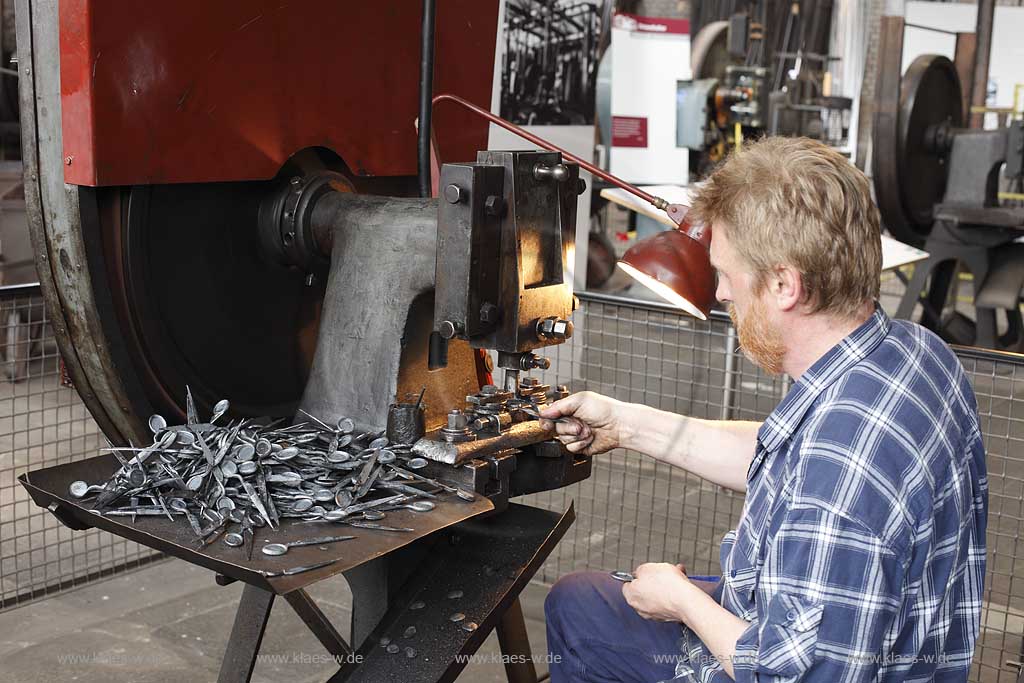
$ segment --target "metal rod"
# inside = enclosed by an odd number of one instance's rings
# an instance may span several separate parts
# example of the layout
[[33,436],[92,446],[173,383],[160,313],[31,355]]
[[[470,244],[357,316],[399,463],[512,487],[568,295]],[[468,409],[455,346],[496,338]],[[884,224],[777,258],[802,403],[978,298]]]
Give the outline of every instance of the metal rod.
[[[971,106],[984,106],[986,102],[993,23],[996,0],[979,0],[977,10],[975,56],[971,87]],[[984,113],[971,113],[969,127],[980,129],[984,127]]]
[[961,34],[959,32],[913,23],[905,22],[904,25],[907,28],[911,28],[943,34],[956,36]]
[[436,9],[435,0],[423,0],[423,8],[421,42],[421,62],[419,100],[418,160],[418,180],[420,196],[426,198],[431,196],[430,144],[435,46],[435,25]]
[[451,101],[463,107],[514,134],[550,151],[560,152],[564,158],[578,165],[592,174],[646,201],[659,209],[664,209],[669,206],[669,202],[662,198],[652,195],[601,169],[560,147],[523,129],[516,125],[462,98],[451,94],[441,94],[433,98],[434,105],[442,101]]
[[782,50],[777,54],[779,61],[776,69],[775,80],[773,90],[780,90],[784,75],[786,63],[791,54],[786,51],[789,49],[789,44],[792,32],[793,24],[799,11],[799,6],[796,2],[791,5],[791,10],[787,17],[782,44]]
[[730,325],[727,331],[725,355],[723,402],[721,416],[721,420],[728,420],[732,419],[734,397],[736,354],[736,331],[734,326]]
[[961,100],[963,119],[965,123],[969,120],[970,112],[970,102],[972,87],[972,70],[974,65],[976,49],[976,34],[967,32],[956,33],[956,39],[954,57],[954,63],[961,85]]

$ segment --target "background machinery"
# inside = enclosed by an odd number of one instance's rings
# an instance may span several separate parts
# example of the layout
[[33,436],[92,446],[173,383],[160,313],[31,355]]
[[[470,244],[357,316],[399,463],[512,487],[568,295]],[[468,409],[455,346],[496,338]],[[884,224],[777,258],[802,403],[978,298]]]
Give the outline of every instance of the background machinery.
[[[1020,348],[1022,327],[1019,299],[1024,282],[1024,248],[1017,241],[1024,229],[1024,208],[1002,205],[998,196],[1001,182],[1020,183],[1024,158],[1024,131],[1020,120],[994,130],[967,129],[961,80],[956,63],[939,55],[919,55],[900,78],[904,22],[901,17],[883,17],[872,156],[875,191],[884,225],[895,238],[928,251],[929,259],[916,265],[896,316],[910,319],[919,303],[922,307],[921,323],[943,335],[948,341],[988,348]],[[955,283],[959,270],[972,273],[975,320],[955,310]],[[1005,328],[996,325],[999,310],[1006,319]]]
[[677,145],[691,149],[691,172],[701,176],[743,137],[756,137],[763,134],[812,137],[838,147],[846,144],[852,99],[832,94],[827,69],[834,57],[828,55],[832,10],[832,0],[793,2],[762,0],[724,4],[706,0],[694,4],[691,51],[692,80],[679,82],[677,118]]

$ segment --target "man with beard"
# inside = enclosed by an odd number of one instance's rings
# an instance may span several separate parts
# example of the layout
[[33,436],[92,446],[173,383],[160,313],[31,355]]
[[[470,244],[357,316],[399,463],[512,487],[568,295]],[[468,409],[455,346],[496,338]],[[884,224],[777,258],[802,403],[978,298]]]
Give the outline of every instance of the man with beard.
[[866,178],[837,152],[815,141],[777,137],[755,142],[730,158],[696,193],[691,213],[712,228],[711,260],[718,273],[717,298],[728,305],[744,353],[770,374],[787,373],[795,384],[764,423],[700,420],[583,392],[552,404],[542,416],[569,419],[547,423],[572,452],[597,454],[621,447],[662,461],[747,495],[738,527],[721,541],[721,581],[691,581],[681,564],[640,564],[631,583],[620,583],[605,573],[573,573],[555,584],[546,603],[552,681],[735,681],[842,683],[877,681],[966,681],[979,626],[985,559],[987,479],[975,397],[958,360],[942,340],[914,323],[890,320],[877,304],[881,263],[879,221]]

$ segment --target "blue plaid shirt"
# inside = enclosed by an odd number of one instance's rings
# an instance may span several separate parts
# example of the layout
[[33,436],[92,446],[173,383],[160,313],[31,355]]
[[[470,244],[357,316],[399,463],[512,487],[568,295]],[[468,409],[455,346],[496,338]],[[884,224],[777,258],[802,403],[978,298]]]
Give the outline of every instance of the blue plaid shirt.
[[[892,321],[878,308],[871,318],[811,366],[759,429],[755,455],[749,470],[746,500],[739,526],[724,537],[721,549],[723,576],[714,596],[726,608],[751,624],[737,642],[733,665],[737,682],[798,681],[829,683],[966,680],[979,628],[985,558],[988,478],[975,398],[961,364],[946,344],[920,326],[904,321]],[[691,631],[683,628],[683,658],[677,668],[677,680],[730,681],[720,665]]]

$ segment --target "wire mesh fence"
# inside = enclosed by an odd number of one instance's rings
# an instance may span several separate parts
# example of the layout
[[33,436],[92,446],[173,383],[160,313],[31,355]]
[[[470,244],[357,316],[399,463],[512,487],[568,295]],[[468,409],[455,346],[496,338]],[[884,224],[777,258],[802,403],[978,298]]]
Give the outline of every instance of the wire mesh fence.
[[62,381],[60,359],[38,285],[0,287],[0,348],[3,372],[0,378],[0,610],[6,610],[111,573],[140,566],[158,555],[149,549],[98,530],[73,532],[60,524],[46,509],[36,507],[16,478],[26,471],[74,461],[95,455],[106,441],[73,387]]
[[[622,400],[701,418],[761,419],[768,414],[783,394],[785,381],[762,374],[740,354],[725,352],[736,345],[728,320],[715,318],[704,322],[681,315],[670,309],[607,297],[580,296],[585,301],[574,317],[578,331],[569,342],[552,350],[552,368],[541,376],[546,383],[567,384],[573,392],[591,390]],[[578,521],[537,576],[542,582],[551,582],[567,572],[579,569],[630,569],[638,563],[679,558],[693,574],[709,574],[718,570],[718,546],[722,535],[734,526],[742,508],[743,497],[680,470],[647,459],[635,453],[618,450],[596,458],[591,478],[574,487],[535,495],[531,502],[551,509],[562,508],[575,499]]]
[[[657,304],[582,293],[583,306],[575,315],[578,331],[569,343],[552,350],[552,367],[541,376],[545,383],[568,385],[572,391],[592,390],[620,399],[701,418],[764,419],[788,390],[788,382],[767,376],[736,350],[731,324],[725,315],[701,322]],[[744,498],[680,470],[620,449],[595,458],[592,477],[569,488],[531,496],[533,504],[560,510],[575,499],[578,519],[536,577],[548,584],[569,571],[629,569],[645,561],[683,562],[691,574],[718,574],[720,541],[725,532],[737,525]],[[987,571],[981,633],[970,680],[998,683],[1016,682],[1019,669],[1009,663],[1021,661],[1024,626],[1024,509],[1024,356],[958,348],[957,352],[974,384],[988,455],[990,494]],[[898,298],[899,283],[888,285],[889,295]]]
[[988,558],[984,592],[985,604],[982,615],[982,636],[975,652],[974,667],[983,676],[976,680],[1016,681],[1016,670],[1007,662],[1020,662],[1024,657],[1024,541],[1024,466],[1024,360],[1017,354],[1003,354],[958,348],[958,354],[971,378],[976,394],[986,447],[990,489],[987,541]]
[[[15,478],[23,472],[95,455],[105,440],[73,388],[62,385],[59,358],[37,287],[0,288],[0,344],[4,373],[0,380],[0,611],[118,571],[136,568],[160,556],[149,549],[99,531],[70,532],[30,500]],[[548,384],[567,384],[572,391],[593,390],[618,399],[703,418],[763,419],[778,404],[790,384],[784,379],[767,376],[737,351],[732,325],[724,315],[700,322],[659,304],[582,293],[583,304],[574,317],[577,333],[567,344],[549,349],[553,367],[539,376]],[[570,488],[533,495],[523,501],[559,511],[575,499],[578,520],[536,576],[544,584],[576,569],[629,569],[642,561],[681,561],[692,574],[715,574],[719,569],[718,553],[721,537],[737,523],[743,504],[742,496],[634,453],[617,451],[596,458],[592,477]],[[1024,626],[1024,561],[1018,553],[1024,522],[1024,356],[957,349],[975,387],[987,445],[990,482],[989,558],[982,626],[971,681],[1016,682],[1017,670],[1006,663],[1020,661]],[[888,310],[901,293],[899,281],[890,277],[883,289],[882,302]]]

